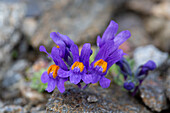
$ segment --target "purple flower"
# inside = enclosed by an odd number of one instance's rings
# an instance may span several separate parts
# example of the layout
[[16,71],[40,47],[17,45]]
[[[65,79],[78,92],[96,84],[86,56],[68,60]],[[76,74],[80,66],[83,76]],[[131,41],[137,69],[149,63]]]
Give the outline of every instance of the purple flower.
[[[144,79],[145,79],[148,74],[148,73],[150,70],[154,70],[156,68],[156,64],[153,61],[149,60],[148,62],[141,66],[140,65],[136,71],[136,73],[132,73],[131,69],[129,64],[125,58],[122,58],[121,60],[116,63],[120,68],[120,72],[124,75],[124,88],[130,91],[131,90],[133,96],[135,95],[138,89],[142,83]],[[133,81],[135,82],[130,82]],[[135,76],[132,76],[133,75]],[[133,89],[135,90],[132,90]]]
[[95,59],[91,64],[90,71],[90,75],[92,79],[92,83],[95,83],[99,81],[100,85],[104,88],[110,87],[109,86],[111,81],[108,79],[104,77],[107,73],[107,70],[115,63],[121,59],[124,54],[122,50],[117,48],[117,47],[113,45],[115,45],[114,41],[109,41],[105,43],[100,49],[98,53],[95,58]]
[[155,61],[154,63],[152,60],[149,60],[148,62],[143,65],[139,67],[140,69],[139,73],[135,76],[139,76],[144,75],[149,74],[147,73],[151,70],[154,70],[156,67]]
[[63,59],[64,57],[64,60],[69,64],[67,65],[71,65],[72,61],[70,53],[70,48],[73,43],[74,45],[74,43],[68,36],[58,33],[60,32],[55,33],[57,32],[53,32],[49,34],[51,35],[50,36],[55,43],[57,44],[57,49],[58,47],[60,51],[59,54]]
[[125,82],[124,84],[124,88],[128,90],[131,90],[135,88],[135,84],[132,82]]
[[116,66],[117,64],[120,68],[120,72],[124,75],[124,79],[126,80],[128,76],[132,76],[132,72],[129,64],[125,58],[120,59],[117,63],[116,61]]
[[56,85],[58,89],[62,94],[65,90],[64,83],[65,82],[69,79],[67,78],[62,78],[58,76],[57,75],[55,79],[52,73],[50,73],[48,74],[46,70],[42,75],[41,78],[42,83],[48,83],[48,85],[46,89],[46,91],[51,92],[55,89],[55,87]]
[[68,78],[67,77],[63,78],[59,77],[58,74],[58,70],[62,68],[62,69],[67,70],[68,70],[66,65],[62,59],[59,55],[60,50],[58,48],[54,47],[53,47],[50,55],[46,50],[44,46],[40,46],[39,50],[48,54],[48,56],[52,58],[55,63],[56,64],[51,65],[48,69],[48,71],[46,71],[42,74],[41,79],[42,83],[48,83],[48,85],[46,89],[48,92],[52,92],[55,88],[56,85],[58,89],[62,94],[65,90],[64,85],[64,82],[68,80]]
[[127,30],[120,32],[117,36],[116,34],[118,30],[118,24],[112,20],[111,21],[107,28],[103,34],[103,35],[101,39],[99,35],[97,38],[97,44],[100,48],[108,41],[109,41],[113,40],[115,43],[114,47],[115,46],[118,47],[120,45],[125,42],[129,37],[130,39],[131,33]]
[[61,69],[60,68],[58,72],[60,77],[68,77],[70,78],[70,82],[76,84],[80,83],[81,79],[82,80],[87,84],[91,82],[91,80],[90,75],[89,77],[86,73],[86,69],[87,71],[89,67],[89,59],[92,52],[91,47],[92,46],[88,43],[86,43],[85,45],[84,43],[82,50],[81,49],[81,54],[79,57],[79,53],[78,46],[74,44],[70,47],[70,50],[72,54],[73,58],[73,64],[71,66],[69,71],[66,71]]
[[68,36],[53,32],[49,35],[52,39],[57,45],[57,47],[53,47],[51,51],[51,54],[47,52],[44,46],[40,46],[40,51],[44,52],[49,56],[47,57],[51,57],[55,64],[51,65],[46,72],[43,73],[41,79],[43,83],[48,83],[47,91],[50,92],[54,90],[55,86],[57,86],[60,92],[64,92],[65,90],[64,86],[64,82],[68,80],[72,83],[76,84],[81,87],[81,82],[82,82],[86,83],[85,87],[90,83],[95,83],[99,81],[100,85],[104,88],[110,87],[109,86],[111,81],[108,79],[104,77],[107,73],[108,69],[115,63],[119,61],[125,54],[121,49],[118,49],[120,45],[128,39],[131,35],[129,31],[124,31],[120,32],[116,37],[116,35],[118,28],[118,24],[113,21],[111,21],[109,25],[105,31],[101,39],[99,35],[97,39],[97,44],[99,47],[99,51],[96,56],[93,62],[89,65],[89,59],[92,53],[91,46],[89,43],[84,44],[80,55],[79,54],[78,46],[74,44],[74,43]]

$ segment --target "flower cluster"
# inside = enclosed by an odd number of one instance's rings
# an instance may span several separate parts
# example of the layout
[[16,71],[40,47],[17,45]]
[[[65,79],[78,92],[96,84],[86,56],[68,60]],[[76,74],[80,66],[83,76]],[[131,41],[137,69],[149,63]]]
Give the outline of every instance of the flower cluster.
[[111,81],[105,77],[110,67],[121,59],[125,54],[120,48],[119,50],[119,46],[129,38],[130,38],[131,34],[128,30],[120,32],[120,33],[116,35],[118,28],[118,24],[113,21],[111,21],[104,33],[102,37],[98,36],[97,39],[98,52],[95,57],[93,62],[89,64],[89,59],[93,52],[89,43],[85,43],[82,48],[81,53],[82,54],[79,54],[79,50],[77,45],[67,36],[59,33],[53,32],[49,35],[56,44],[56,47],[53,47],[50,54],[47,52],[44,46],[40,46],[39,51],[44,52],[53,60],[55,64],[51,65],[48,69],[48,70],[43,73],[41,77],[41,81],[44,83],[48,83],[47,89],[45,89],[49,92],[53,91],[57,85],[58,90],[62,93],[65,91],[64,82],[69,81],[74,84],[78,85],[81,89],[81,83],[83,82],[86,84],[85,87],[89,84],[93,84],[99,82],[102,88],[107,88],[109,87]]
[[120,67],[120,72],[123,74],[124,78],[125,82],[124,80],[124,85],[123,85],[125,89],[133,93],[131,94],[134,95],[136,94],[136,92],[142,83],[143,81],[147,76],[149,71],[154,70],[156,68],[156,64],[151,60],[150,60],[143,65],[139,66],[135,72],[133,73],[130,66],[128,62],[125,58],[123,58],[119,60],[116,64],[117,65]]

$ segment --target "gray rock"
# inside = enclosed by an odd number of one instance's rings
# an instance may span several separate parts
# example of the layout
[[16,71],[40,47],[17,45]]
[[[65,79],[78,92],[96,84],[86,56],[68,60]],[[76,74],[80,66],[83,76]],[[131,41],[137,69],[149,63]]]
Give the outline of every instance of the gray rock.
[[26,20],[25,18],[22,26],[22,31],[26,36],[31,37],[32,37],[35,32],[37,28],[37,20],[35,20],[35,19],[30,17],[29,19],[27,16]]
[[161,17],[166,18],[169,20],[170,18],[170,1],[168,0],[161,0],[163,1],[159,2],[159,4],[155,4],[152,8],[151,10],[152,14],[158,17],[159,17],[163,18]]
[[145,26],[146,31],[150,33],[150,34],[154,34],[158,33],[163,29],[166,24],[166,20],[164,18],[160,18],[154,16],[146,18],[144,22],[146,23],[144,24]]
[[[110,20],[110,18],[115,10],[119,5],[116,1],[117,0],[109,0],[105,1],[101,0],[92,0],[94,1],[89,0],[83,1],[85,0],[76,1],[78,0],[66,0],[62,1],[57,1],[57,3],[44,14],[41,19],[35,34],[32,38],[31,40],[31,44],[35,47],[37,47],[41,44],[45,45],[47,47],[51,47],[52,45],[52,40],[48,39],[49,35],[52,31],[59,32],[63,34],[67,35],[76,43],[81,44],[85,42],[92,42],[94,43],[96,39],[96,36],[100,34],[104,31]],[[122,0],[119,0],[120,4],[121,3]]]
[[25,69],[29,66],[29,62],[27,60],[21,59],[19,60],[18,60],[12,65],[10,70],[12,71],[19,72],[23,71]]
[[46,113],[45,106],[45,104],[40,104],[35,107],[32,107],[30,111],[32,113]]
[[19,88],[21,92],[22,96],[28,99],[33,103],[36,104],[36,103],[45,101],[45,98],[43,94],[36,91],[30,88],[30,86],[27,82],[26,84],[25,81],[21,81],[23,82],[22,85],[19,86]]
[[23,112],[23,108],[20,106],[12,105],[8,105],[10,106],[4,106],[4,107],[0,109],[0,113],[22,113]]
[[[26,16],[29,17],[38,17],[42,15],[45,11],[49,10],[49,8],[51,8],[56,1],[57,0],[35,0],[37,1],[33,0],[24,0],[25,1],[27,10],[26,11]],[[23,0],[21,0],[19,0],[21,1]]]
[[[47,109],[46,107],[47,112],[106,112],[125,113],[130,112],[139,113],[137,112],[144,113],[150,113],[146,108],[141,105],[132,97],[128,95],[128,93],[122,91],[121,88],[115,85],[110,89],[104,89],[100,87],[96,86],[93,86],[89,87],[85,90],[80,90],[79,88],[72,85],[68,85],[70,86],[65,86],[67,87],[65,92],[63,94],[56,90],[53,93],[47,105]],[[94,102],[89,102],[88,99],[92,94],[94,96],[99,100]]]
[[2,105],[4,105],[2,101],[0,99],[0,108],[4,106]]
[[15,105],[25,105],[27,103],[26,99],[22,98],[15,98],[13,102]]
[[167,61],[168,63],[167,67],[168,66],[169,66],[166,73],[165,74],[166,78],[165,85],[166,95],[170,101],[170,59]]
[[[2,92],[1,93],[1,98],[5,100],[10,100],[15,98],[19,96],[17,95],[21,95],[20,94],[19,90],[14,89],[12,90],[8,90],[10,91],[5,90]],[[10,103],[11,105],[11,102]]]
[[163,28],[156,34],[155,35],[154,44],[162,50],[165,51],[170,52],[170,31],[169,33],[170,29],[170,21],[168,20],[166,21],[165,19],[165,24]]
[[22,59],[17,61],[13,64],[11,64],[12,66],[7,68],[2,76],[3,76],[2,85],[3,88],[11,89],[15,90],[14,89],[18,88],[18,85],[20,85],[19,80],[20,82],[23,78],[23,75],[20,73],[23,72],[26,68],[26,66],[27,68],[29,64],[27,64],[29,63],[25,60]]
[[25,5],[22,3],[9,3],[0,1],[0,52],[0,64],[6,64],[10,63],[11,55],[12,52],[11,52],[15,45],[18,44],[18,43],[20,39],[20,32],[18,30],[22,22],[25,12]]
[[139,46],[143,46],[148,44],[149,42],[150,44],[149,36],[144,28],[143,22],[141,18],[137,15],[132,13],[127,13],[123,14],[119,14],[116,19],[117,20],[119,25],[119,29],[120,31],[125,30],[129,30],[131,33],[131,37],[128,41],[130,44],[131,48],[135,48]]
[[158,68],[160,66],[167,60],[168,56],[168,53],[166,53],[162,52],[155,47],[156,46],[150,45],[146,45],[148,46],[140,47],[136,48],[134,52],[134,59],[136,64],[136,68],[137,67],[144,64],[145,63],[149,60],[153,60],[156,64]]
[[0,2],[0,19],[1,17],[0,22],[0,27],[8,26],[12,26],[17,28],[21,25],[21,21],[23,18],[25,14],[26,9],[25,8],[25,4],[21,3],[14,3]]
[[126,6],[130,9],[137,12],[145,14],[151,14],[151,11],[154,4],[154,2],[150,0],[129,0],[129,2],[127,2]]
[[98,100],[98,98],[94,95],[89,95],[87,99],[87,101],[91,103],[92,102],[97,102]]
[[[2,85],[3,88],[7,88],[7,89],[11,88],[12,87],[13,90],[14,86],[13,88],[14,84],[18,83],[22,78],[22,75],[18,73],[12,73],[11,76],[6,76],[3,78]],[[10,87],[10,86],[11,86],[11,87]]]
[[167,109],[169,107],[167,101],[166,96],[164,90],[165,92],[165,90],[162,78],[159,77],[159,73],[153,73],[149,75],[148,76],[142,84],[142,86],[140,88],[140,95],[142,99],[146,106],[147,106],[153,110],[154,111],[161,112],[163,110]]
[[0,0],[1,1],[4,3],[16,4],[17,2],[17,4],[24,3],[25,5],[25,10],[26,8],[25,12],[25,16],[28,17],[39,17],[41,15],[51,7],[56,1],[54,0],[35,0],[37,1],[33,0]]

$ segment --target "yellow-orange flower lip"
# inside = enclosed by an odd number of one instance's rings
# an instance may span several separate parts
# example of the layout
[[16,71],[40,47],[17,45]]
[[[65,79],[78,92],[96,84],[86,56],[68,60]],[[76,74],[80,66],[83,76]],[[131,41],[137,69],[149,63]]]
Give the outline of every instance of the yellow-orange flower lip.
[[58,46],[57,44],[57,48],[61,48]]
[[103,73],[106,72],[107,68],[107,62],[106,62],[102,59],[99,60],[94,63],[94,67],[99,66],[103,68],[103,72],[102,70]]
[[47,74],[48,72],[48,74],[52,72],[53,72],[53,78],[55,79],[57,76],[57,72],[59,68],[60,67],[54,64],[52,65],[48,68]]
[[76,61],[72,66],[71,68],[72,70],[76,67],[78,67],[80,70],[81,73],[84,69],[84,66],[82,62],[80,62]]

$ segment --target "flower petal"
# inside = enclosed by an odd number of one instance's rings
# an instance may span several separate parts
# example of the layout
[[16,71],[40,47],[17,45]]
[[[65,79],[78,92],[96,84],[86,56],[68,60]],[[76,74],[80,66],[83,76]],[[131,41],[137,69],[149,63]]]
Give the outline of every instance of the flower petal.
[[61,45],[65,45],[65,44],[60,37],[56,32],[52,32],[51,31],[50,36],[54,42],[58,45],[58,44]]
[[107,69],[108,69],[115,63],[120,60],[123,56],[124,55],[123,50],[119,49],[118,49],[110,55],[105,61],[106,61],[108,65],[107,64]]
[[68,36],[61,34],[58,32],[57,33],[68,47],[70,48],[73,43],[74,45],[74,43]]
[[132,82],[124,82],[124,83],[123,87],[128,90],[131,90],[135,88],[135,84]]
[[51,53],[52,58],[56,65],[57,65],[61,68],[65,70],[69,70],[68,69],[65,63],[61,57],[59,55],[59,51],[60,53],[59,48],[53,47]]
[[76,84],[78,84],[80,82],[81,78],[82,75],[80,74],[75,74],[70,71],[70,75],[71,73],[70,78],[70,82]]
[[154,70],[156,67],[156,65],[154,61],[150,60],[148,62],[143,65],[143,67],[145,67],[149,69],[150,70]]
[[69,79],[67,78],[62,78],[58,77],[58,81],[56,83],[58,89],[62,94],[65,90],[64,83],[65,82]]
[[70,71],[66,71],[60,68],[58,71],[58,73],[57,73],[59,77],[64,78],[71,76],[70,75]]
[[97,36],[97,44],[98,48],[101,42],[101,37],[99,36]]
[[101,75],[94,72],[95,73],[92,73],[91,77],[92,75],[92,79],[91,83],[96,83],[101,79]]
[[42,74],[41,79],[42,83],[47,83],[49,81],[49,77],[47,73],[47,71],[46,71]]
[[86,67],[87,70],[89,66],[89,60],[91,53],[92,49],[91,51],[91,45],[89,43],[85,43],[82,48],[80,58],[80,62],[84,62],[83,63]]
[[110,85],[111,80],[108,79],[103,76],[100,80],[99,82],[102,88],[108,88]]
[[101,43],[100,44],[100,48],[106,41],[111,40],[115,37],[115,36],[117,32],[118,28],[118,24],[112,20],[103,34]]
[[124,75],[125,80],[129,74],[130,77],[131,75],[132,77],[132,73],[131,68],[128,62],[125,58],[122,57],[117,63],[116,61],[116,66],[117,64],[120,68],[120,72]]
[[138,75],[139,76],[145,74],[147,74],[149,70],[154,70],[156,67],[155,61],[154,63],[152,60],[150,60],[142,66],[141,65],[141,69]]
[[106,42],[100,49],[98,53],[95,58],[95,62],[96,61],[100,59],[103,59],[104,60],[118,48],[119,47],[115,47],[114,45],[114,41],[110,40],[111,41]]
[[54,32],[53,32],[49,34],[51,35],[50,36],[55,43],[59,46],[59,50],[61,50],[60,55],[63,59],[65,55],[65,51],[66,45],[65,44],[58,34]]
[[84,74],[82,77],[83,82],[87,84],[91,83],[92,81],[92,75],[90,74]]
[[131,35],[130,31],[126,30],[121,32],[114,38],[115,46],[119,46],[123,43],[128,39],[132,36]]
[[56,79],[50,78],[49,77],[48,87],[47,85],[46,91],[51,92],[55,89],[56,83]]
[[79,53],[78,46],[75,44],[73,44],[70,49],[73,57],[73,62],[79,61]]
[[51,57],[51,56],[47,51],[45,47],[41,45],[39,48],[40,53],[41,52],[46,52],[44,53],[48,54],[49,57]]

